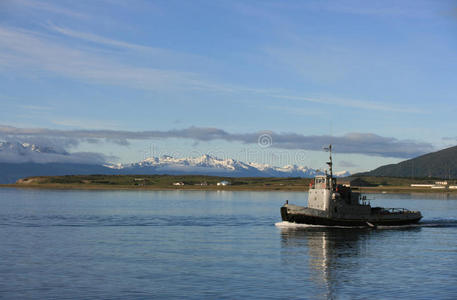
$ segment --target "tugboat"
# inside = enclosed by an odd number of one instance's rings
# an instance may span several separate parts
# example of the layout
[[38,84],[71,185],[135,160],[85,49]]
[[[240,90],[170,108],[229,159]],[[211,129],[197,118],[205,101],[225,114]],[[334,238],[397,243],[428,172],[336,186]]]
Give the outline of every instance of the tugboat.
[[402,208],[393,208],[371,207],[365,196],[361,197],[360,192],[354,191],[349,187],[341,185],[337,185],[336,180],[333,176],[332,165],[332,145],[324,149],[330,152],[330,158],[328,163],[330,174],[320,175],[316,176],[310,186],[307,207],[294,205],[287,202],[281,208],[281,214],[282,220],[293,223],[330,226],[368,226],[368,227],[405,225],[418,223],[422,216],[420,211],[412,211]]

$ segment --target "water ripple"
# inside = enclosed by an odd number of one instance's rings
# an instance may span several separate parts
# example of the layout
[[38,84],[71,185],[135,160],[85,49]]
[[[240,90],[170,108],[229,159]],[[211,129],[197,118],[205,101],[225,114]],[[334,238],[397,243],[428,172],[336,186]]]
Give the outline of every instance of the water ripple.
[[441,227],[439,228],[448,227],[457,227],[457,219],[434,219],[428,220],[426,219],[419,223],[418,225],[422,227]]
[[270,226],[275,221],[267,217],[262,218],[243,215],[236,216],[228,215],[194,216],[174,216],[170,215],[136,216],[122,216],[114,215],[110,216],[88,215],[80,215],[76,216],[70,215],[48,215],[44,216],[26,215],[17,215],[13,216],[10,215],[6,216],[0,216],[0,226],[31,227],[54,227],[59,226],[82,227],[120,226],[160,226],[164,227],[177,226],[196,226],[200,227],[213,226]]

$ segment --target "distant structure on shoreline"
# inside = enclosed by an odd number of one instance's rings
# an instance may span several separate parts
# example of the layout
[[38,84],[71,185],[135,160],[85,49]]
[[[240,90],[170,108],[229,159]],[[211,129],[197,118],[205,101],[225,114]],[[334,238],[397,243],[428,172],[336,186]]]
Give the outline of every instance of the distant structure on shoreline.
[[433,184],[421,184],[417,183],[409,185],[412,187],[428,188],[435,189],[457,189],[457,185],[451,185],[447,182],[449,181],[437,181]]
[[217,186],[226,186],[231,185],[231,182],[224,180],[222,181],[217,183]]

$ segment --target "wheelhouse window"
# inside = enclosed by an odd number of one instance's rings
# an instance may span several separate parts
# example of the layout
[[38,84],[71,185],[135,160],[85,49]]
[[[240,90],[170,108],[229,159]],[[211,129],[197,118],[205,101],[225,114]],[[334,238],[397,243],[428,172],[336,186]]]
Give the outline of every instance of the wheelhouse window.
[[326,188],[327,186],[327,182],[326,178],[315,178],[315,184],[316,188]]

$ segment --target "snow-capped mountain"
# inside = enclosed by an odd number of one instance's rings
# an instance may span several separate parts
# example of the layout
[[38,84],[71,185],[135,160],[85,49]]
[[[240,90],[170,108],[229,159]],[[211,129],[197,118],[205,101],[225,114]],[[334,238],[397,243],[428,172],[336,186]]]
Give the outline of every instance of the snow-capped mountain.
[[14,153],[20,155],[28,155],[28,154],[33,152],[38,153],[48,153],[57,154],[68,155],[68,152],[64,151],[65,150],[58,151],[53,148],[46,146],[40,146],[35,144],[16,142],[8,142],[2,141],[4,142],[0,142],[0,152],[7,152]]
[[21,178],[32,176],[53,176],[79,174],[115,174],[114,170],[102,166],[101,164],[105,161],[105,157],[101,154],[95,153],[74,152],[70,153],[58,147],[44,146],[28,143],[4,141],[0,141],[0,183],[12,183]]
[[[315,169],[294,165],[289,165],[282,167],[276,167],[265,164],[253,163],[246,163],[232,159],[222,159],[209,155],[204,155],[200,157],[192,158],[174,158],[166,155],[161,157],[154,157],[148,158],[140,162],[128,164],[104,165],[107,167],[118,170],[122,172],[144,174],[190,174],[211,175],[243,177],[313,177],[318,174],[323,174]],[[335,173],[336,176],[340,177],[350,175],[347,171]]]
[[56,146],[40,145],[14,141],[0,141],[0,162],[7,163],[38,163],[42,164],[51,163],[58,163],[87,164],[100,165],[106,161],[106,158],[103,154],[90,152],[67,152],[64,148]]

